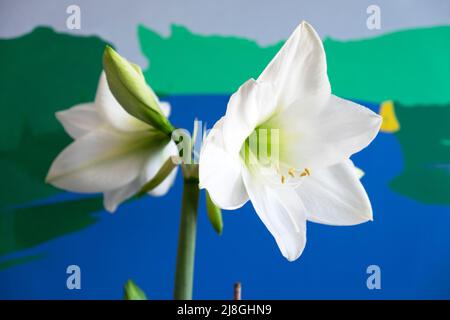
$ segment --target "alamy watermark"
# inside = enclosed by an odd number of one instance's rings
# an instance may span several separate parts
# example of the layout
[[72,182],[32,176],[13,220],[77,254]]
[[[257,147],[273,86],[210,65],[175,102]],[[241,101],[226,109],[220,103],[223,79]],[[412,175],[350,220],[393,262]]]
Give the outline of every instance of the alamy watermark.
[[66,283],[67,289],[72,290],[77,289],[75,290],[80,290],[81,288],[81,268],[77,265],[70,265],[66,268],[66,272],[69,276],[67,278]]
[[368,16],[366,21],[366,25],[369,30],[377,30],[381,29],[381,10],[379,6],[377,5],[371,5],[367,7],[366,12],[369,16]]
[[[240,154],[245,163],[252,165],[259,164],[264,166],[269,165],[278,167],[280,155],[280,138],[279,129],[273,128],[261,128],[255,130],[246,138],[241,147]],[[196,120],[194,125],[195,129],[192,135],[187,129],[175,129],[172,134],[172,139],[177,145],[180,157],[178,163],[193,164],[198,164],[202,145],[205,141],[207,135],[216,135],[216,143],[223,144],[222,137],[222,132],[213,132],[218,129],[213,128],[208,130],[203,125],[202,121]]]
[[80,30],[81,28],[81,10],[79,6],[77,5],[71,5],[67,7],[66,12],[69,15],[66,20],[66,27],[70,30]]
[[380,290],[381,288],[381,268],[377,265],[369,265],[366,270],[366,273],[369,275],[366,281],[366,285],[369,290]]

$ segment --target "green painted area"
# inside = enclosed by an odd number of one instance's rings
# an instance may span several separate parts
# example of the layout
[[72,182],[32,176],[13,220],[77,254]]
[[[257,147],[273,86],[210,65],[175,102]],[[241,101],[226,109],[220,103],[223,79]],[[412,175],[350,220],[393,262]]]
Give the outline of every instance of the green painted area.
[[425,203],[450,205],[450,145],[442,142],[448,141],[443,137],[450,137],[450,104],[444,105],[426,105],[406,106],[399,103],[395,103],[395,111],[397,116],[400,120],[401,129],[395,134],[401,145],[402,151],[404,158],[404,171],[390,183],[390,187],[397,192]]
[[92,198],[52,203],[40,205],[15,208],[13,209],[4,209],[0,216],[0,220],[2,231],[0,235],[0,256],[21,250],[30,248],[36,245],[69,233],[80,230],[96,222],[98,220],[92,216],[93,212],[98,211],[102,209],[102,199],[98,197]]
[[441,142],[441,144],[445,146],[450,147],[450,139],[442,139]]
[[328,39],[324,42],[328,63],[328,71],[334,94],[341,96],[368,101],[379,102],[386,100],[394,100],[408,105],[421,104],[444,104],[450,102],[450,26],[413,29],[387,34],[379,37],[355,41],[343,42]]
[[[347,42],[325,39],[324,44],[328,61],[328,72],[334,93],[340,96],[368,101],[379,102],[390,99],[407,104],[430,103],[446,103],[450,101],[450,26],[417,29],[412,29],[388,34],[373,38]],[[143,26],[137,27],[142,51],[149,61],[149,67],[145,72],[146,77],[156,91],[166,94],[211,94],[232,93],[246,80],[251,77],[256,78],[279,49],[283,43],[263,47],[251,40],[236,37],[206,36],[194,34],[184,27],[173,25],[170,36],[165,38]]]
[[149,60],[149,68],[144,71],[144,75],[154,90],[160,94],[225,94],[233,92],[244,82],[249,78],[257,76],[280,48],[282,43],[266,47],[261,47],[255,41],[234,37],[210,36],[203,36],[192,33],[183,26],[172,25],[171,37],[165,38],[141,25],[138,29],[138,35],[143,53]]
[[4,262],[0,262],[0,271],[19,265],[38,260],[43,258],[46,256],[43,254],[37,254],[35,255],[29,255],[22,257],[11,259],[8,260]]
[[[0,170],[2,178],[0,193],[0,256],[31,247],[71,232],[84,228],[97,221],[91,217],[91,213],[102,208],[100,199],[90,199],[14,209],[14,206],[53,195],[61,192],[44,182],[47,171],[55,156],[71,141],[54,115],[56,111],[68,108],[78,103],[94,100],[98,80],[102,67],[102,53],[106,43],[97,37],[81,37],[57,33],[48,28],[38,28],[25,36],[13,39],[0,40]],[[3,267],[24,261],[28,261],[26,256],[21,259],[2,262]]]

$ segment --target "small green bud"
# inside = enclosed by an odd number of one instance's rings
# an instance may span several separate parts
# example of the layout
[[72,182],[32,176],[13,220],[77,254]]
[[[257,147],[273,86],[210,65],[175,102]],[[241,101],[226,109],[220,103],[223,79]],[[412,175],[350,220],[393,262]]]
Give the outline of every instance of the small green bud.
[[144,292],[130,279],[131,280],[128,280],[124,286],[124,300],[147,300],[147,298]]
[[209,195],[208,191],[206,191],[206,204],[208,216],[211,223],[215,231],[220,235],[222,234],[223,226],[222,213],[220,208],[215,205]]
[[103,65],[106,75],[109,87],[114,96],[123,108],[131,115],[140,120],[149,124],[165,134],[170,135],[174,128],[160,109],[157,97],[153,91],[146,83],[141,70],[138,66],[129,62],[110,47],[106,45],[103,56]]

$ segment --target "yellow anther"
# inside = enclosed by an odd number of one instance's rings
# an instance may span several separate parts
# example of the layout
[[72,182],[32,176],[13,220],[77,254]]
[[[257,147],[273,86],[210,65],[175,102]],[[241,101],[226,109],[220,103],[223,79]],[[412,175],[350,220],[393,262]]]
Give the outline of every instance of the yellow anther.
[[283,174],[281,177],[281,183],[284,184],[286,180],[286,178]]
[[307,168],[303,169],[305,170],[300,174],[300,177],[310,176],[310,170]]
[[292,177],[294,178],[295,176],[295,169],[294,168],[290,168],[288,171],[288,174]]

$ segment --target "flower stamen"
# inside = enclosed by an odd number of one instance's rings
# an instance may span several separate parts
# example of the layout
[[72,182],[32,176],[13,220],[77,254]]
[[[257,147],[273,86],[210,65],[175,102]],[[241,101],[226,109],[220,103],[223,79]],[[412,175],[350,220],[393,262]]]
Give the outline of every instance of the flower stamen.
[[295,169],[294,168],[290,168],[288,171],[288,173],[293,179],[295,176]]
[[300,174],[300,177],[310,176],[310,170],[307,168],[303,169],[305,170]]

